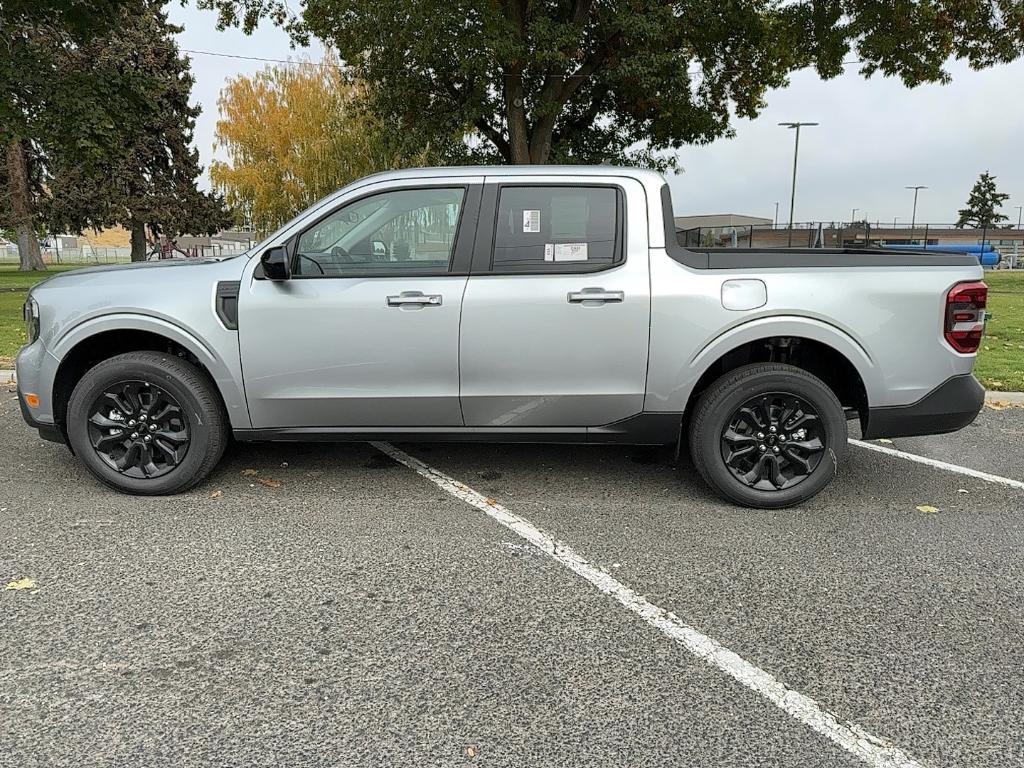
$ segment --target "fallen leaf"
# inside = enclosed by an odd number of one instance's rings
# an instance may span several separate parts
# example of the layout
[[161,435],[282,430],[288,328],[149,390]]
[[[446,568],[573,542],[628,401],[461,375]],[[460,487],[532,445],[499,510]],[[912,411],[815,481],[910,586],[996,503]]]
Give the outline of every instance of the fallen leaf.
[[489,498],[485,498],[485,503],[492,506],[496,505],[498,503],[496,499],[491,498],[487,497]]
[[210,494],[210,498],[217,498],[222,496],[223,494],[221,490],[215,490]]
[[10,582],[5,586],[4,590],[16,590],[31,589],[37,586],[34,579],[27,577],[25,577],[20,579]]
[[467,746],[466,751],[467,756],[471,758],[475,757],[477,753],[475,746],[469,745],[471,746]]
[[254,476],[258,474],[258,470],[252,469],[244,469],[241,474],[244,476]]
[[915,507],[919,511],[923,513],[936,513],[940,511],[939,509],[933,506],[929,505],[919,505]]
[[261,485],[271,488],[279,488],[282,486],[282,482],[278,480],[269,478],[259,478],[258,481]]
[[883,439],[885,438],[881,439],[878,439],[878,442],[881,443],[888,444],[892,444],[893,441],[889,439]]

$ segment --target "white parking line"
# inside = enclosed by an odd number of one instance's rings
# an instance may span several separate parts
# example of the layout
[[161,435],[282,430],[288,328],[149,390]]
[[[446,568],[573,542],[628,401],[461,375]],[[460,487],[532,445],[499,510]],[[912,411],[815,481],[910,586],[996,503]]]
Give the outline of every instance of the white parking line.
[[524,518],[510,511],[502,505],[387,443],[373,442],[374,447],[413,470],[451,495],[480,510],[615,600],[649,624],[680,644],[696,657],[719,669],[806,725],[874,768],[924,768],[921,764],[887,741],[872,735],[854,723],[842,721],[809,697],[787,687],[768,672],[747,661],[715,640],[684,623],[675,615],[651,603],[632,589],[586,560],[565,544],[544,533]]
[[850,438],[848,442],[853,445],[888,455],[894,456],[918,463],[953,472],[973,477],[989,482],[996,483],[1019,489],[1024,491],[1024,482],[1019,481],[983,472],[969,468],[925,457],[876,444]]

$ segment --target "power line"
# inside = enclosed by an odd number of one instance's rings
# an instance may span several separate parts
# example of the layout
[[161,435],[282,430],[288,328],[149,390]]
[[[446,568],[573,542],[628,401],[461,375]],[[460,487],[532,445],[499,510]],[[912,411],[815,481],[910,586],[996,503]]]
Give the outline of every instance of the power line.
[[[293,66],[319,66],[337,69],[344,69],[344,67],[330,62],[298,61],[287,59],[280,59],[201,50],[180,48],[181,52],[190,54],[270,63],[283,64]],[[842,67],[864,63],[862,60],[850,60],[841,62]],[[700,74],[704,69],[699,63],[696,68],[688,71],[690,75]],[[502,73],[506,77],[524,77],[518,73]],[[595,76],[599,73],[591,73],[585,77]],[[565,75],[565,77],[580,77],[572,75]]]

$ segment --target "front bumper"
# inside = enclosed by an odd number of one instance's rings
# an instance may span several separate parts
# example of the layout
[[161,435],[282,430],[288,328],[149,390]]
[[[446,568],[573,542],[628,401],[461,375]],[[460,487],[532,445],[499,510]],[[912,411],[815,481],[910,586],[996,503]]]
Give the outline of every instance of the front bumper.
[[65,438],[59,427],[51,423],[44,423],[37,420],[33,415],[19,387],[17,393],[22,416],[26,423],[31,427],[37,430],[41,438],[49,441],[66,444]]
[[869,408],[863,431],[863,438],[903,437],[947,433],[959,430],[973,422],[984,403],[985,391],[981,384],[970,374],[951,377],[917,402],[906,406]]

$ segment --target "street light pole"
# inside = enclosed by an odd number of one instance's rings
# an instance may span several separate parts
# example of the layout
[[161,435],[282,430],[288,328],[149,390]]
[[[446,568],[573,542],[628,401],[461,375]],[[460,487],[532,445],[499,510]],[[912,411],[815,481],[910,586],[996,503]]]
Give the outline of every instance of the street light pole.
[[913,230],[916,223],[916,210],[918,198],[918,194],[921,189],[926,189],[929,187],[922,185],[916,185],[914,186],[906,186],[906,189],[912,189],[914,192],[914,198],[912,218],[911,229],[911,236],[913,236]]
[[777,227],[778,222],[779,200],[774,202],[775,207],[775,211],[773,229]]
[[789,245],[792,246],[792,234],[794,217],[795,197],[800,131],[801,127],[808,126],[817,126],[818,122],[780,122],[778,126],[783,126],[791,129],[795,129],[795,140],[794,157],[791,192],[791,199],[789,221]]

